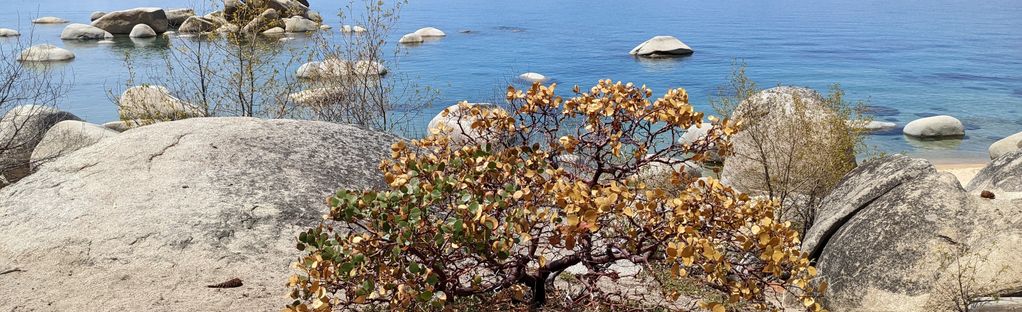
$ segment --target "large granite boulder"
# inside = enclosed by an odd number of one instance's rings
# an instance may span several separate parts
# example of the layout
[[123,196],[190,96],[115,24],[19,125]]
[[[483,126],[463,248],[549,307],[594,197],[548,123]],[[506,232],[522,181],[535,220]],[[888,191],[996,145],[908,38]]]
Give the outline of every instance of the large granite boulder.
[[33,171],[43,164],[53,161],[60,157],[64,156],[80,149],[96,143],[105,138],[116,136],[119,132],[97,125],[75,120],[66,120],[56,124],[49,129],[37,145],[31,155],[31,160],[30,164]]
[[530,83],[541,83],[546,82],[549,78],[541,74],[533,72],[528,72],[519,75],[518,78],[523,81]]
[[182,8],[178,9],[171,9],[166,11],[169,27],[178,27],[182,25],[187,19],[196,15],[193,9],[187,8]]
[[99,11],[95,11],[90,14],[90,22],[98,19],[107,14],[107,12]]
[[292,17],[283,19],[285,27],[284,26],[285,31],[291,33],[310,32],[319,30],[319,24],[314,21],[308,19],[300,16],[296,16]]
[[975,227],[975,214],[970,197],[961,187],[953,176],[939,173],[927,162],[899,156],[876,160],[853,171],[823,203],[818,214],[820,220],[814,224],[808,233],[803,247],[816,261],[823,278],[830,286],[824,298],[831,311],[920,311],[930,304],[931,296],[935,291],[934,284],[945,269],[943,265],[957,245],[965,240]]
[[140,119],[143,120],[174,120],[205,116],[203,110],[172,95],[167,88],[160,86],[143,85],[130,88],[123,93],[119,99],[118,103],[121,119],[130,120]]
[[[702,144],[709,139],[708,137],[713,126],[711,123],[701,123],[699,124],[695,124],[689,127],[686,131],[678,140],[679,144],[691,146],[697,144]],[[707,153],[708,158],[706,161],[717,163],[722,162],[723,158],[719,155],[717,147],[711,144],[709,153]]]
[[187,18],[178,29],[178,32],[183,33],[202,33],[209,32],[215,30],[218,26],[215,22],[209,19],[202,17],[196,16],[192,16]]
[[1022,192],[1022,150],[1017,150],[1000,156],[984,168],[971,180],[966,189],[972,192],[990,191],[995,193],[1010,192]]
[[[289,265],[301,254],[295,247],[297,233],[318,223],[326,211],[324,199],[340,188],[357,189],[383,187],[382,174],[376,169],[396,137],[333,123],[287,120],[264,120],[249,118],[202,118],[156,124],[136,129],[99,142],[48,164],[24,181],[0,191],[0,272],[17,269],[0,277],[0,307],[18,306],[27,311],[275,311],[288,302],[286,280],[293,272]],[[240,288],[214,289],[205,287],[235,278],[243,280]]]
[[426,27],[417,30],[413,33],[425,38],[430,37],[444,37],[447,35],[442,31],[434,27]]
[[75,54],[68,50],[49,44],[41,44],[32,46],[24,50],[19,54],[18,61],[27,62],[54,62],[69,61],[75,59]]
[[1015,151],[1019,150],[1022,146],[1022,131],[1013,135],[1007,137],[1003,139],[997,141],[990,146],[988,151],[991,159],[996,159],[1005,154]]
[[965,126],[961,121],[951,116],[943,115],[939,116],[935,116],[918,119],[906,124],[903,130],[904,134],[909,136],[927,139],[954,138],[959,138],[965,135]]
[[76,24],[71,24],[65,27],[60,36],[61,39],[66,40],[97,40],[110,39],[114,37],[112,34],[102,29],[90,25],[74,23]]
[[731,119],[743,122],[743,131],[739,131],[732,139],[734,154],[725,160],[721,178],[725,183],[745,192],[773,191],[775,195],[785,193],[794,193],[808,195],[816,194],[834,183],[836,171],[855,167],[855,156],[850,147],[841,144],[849,140],[841,140],[848,132],[848,127],[844,120],[828,107],[819,93],[809,88],[781,86],[761,91],[742,101],[732,114]]
[[12,183],[29,174],[31,166],[31,155],[48,130],[56,124],[66,120],[81,120],[76,116],[70,113],[58,110],[50,107],[34,105],[17,106],[7,112],[0,120],[0,178],[0,187],[7,183]]
[[399,43],[404,44],[416,44],[423,43],[424,41],[423,37],[421,35],[413,33],[403,35],[399,40]]
[[257,34],[276,27],[283,26],[278,11],[274,9],[266,9],[247,23],[241,30],[243,32],[247,34]]
[[157,8],[138,8],[134,9],[110,12],[92,22],[92,26],[103,29],[113,34],[130,34],[134,27],[139,24],[144,24],[150,27],[158,34],[166,32],[169,27],[169,21],[166,13],[163,9]]
[[157,33],[149,26],[145,24],[139,24],[135,25],[129,35],[130,38],[152,38],[157,36]]
[[649,57],[667,57],[689,55],[693,53],[693,49],[678,39],[672,36],[655,36],[632,49],[629,54],[634,56]]

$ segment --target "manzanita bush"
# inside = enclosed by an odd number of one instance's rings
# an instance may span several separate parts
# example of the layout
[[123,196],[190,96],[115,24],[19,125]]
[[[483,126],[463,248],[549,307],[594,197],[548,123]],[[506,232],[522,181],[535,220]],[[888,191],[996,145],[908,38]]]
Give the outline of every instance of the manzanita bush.
[[[767,297],[783,291],[799,299],[807,310],[822,310],[817,300],[824,286],[810,283],[816,272],[800,248],[799,234],[788,224],[775,219],[775,202],[751,199],[711,178],[691,177],[682,170],[684,162],[700,163],[710,151],[726,154],[730,148],[728,140],[740,126],[730,121],[711,119],[712,126],[705,138],[689,146],[676,143],[689,127],[703,122],[703,114],[694,111],[684,89],[671,90],[655,101],[649,88],[605,80],[584,93],[576,85],[569,100],[555,95],[556,85],[535,84],[527,90],[507,89],[508,112],[460,104],[460,117],[471,121],[471,129],[440,129],[423,139],[393,145],[391,159],[381,164],[389,191],[341,190],[328,199],[330,210],[325,223],[299,235],[298,249],[305,253],[293,266],[300,272],[289,279],[293,301],[287,311],[327,311],[335,309],[361,309],[370,304],[392,310],[439,310],[462,297],[480,297],[508,291],[524,306],[544,306],[556,276],[570,267],[579,265],[589,272],[580,276],[591,279],[616,276],[610,264],[626,262],[667,266],[673,276],[695,278],[726,295],[718,302],[704,301],[704,307],[719,312],[729,303],[741,303],[746,307],[774,309]],[[672,168],[668,183],[647,183],[639,176],[651,167]],[[458,130],[470,134],[468,142],[452,142],[446,134]],[[667,298],[678,298],[678,293],[665,293]]]

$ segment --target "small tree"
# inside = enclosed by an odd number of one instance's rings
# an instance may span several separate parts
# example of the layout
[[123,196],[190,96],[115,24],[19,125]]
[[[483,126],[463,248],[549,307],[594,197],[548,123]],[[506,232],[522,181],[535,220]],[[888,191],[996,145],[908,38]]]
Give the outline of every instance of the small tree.
[[4,116],[17,106],[32,105],[32,109],[23,110],[17,115],[6,116],[8,118],[0,121],[0,188],[27,174],[29,167],[20,161],[8,161],[14,159],[26,158],[32,151],[45,132],[40,132],[30,126],[36,123],[35,111],[55,106],[57,101],[64,95],[71,82],[66,79],[62,72],[45,63],[32,64],[17,61],[23,48],[27,46],[19,41],[12,44],[0,44],[0,116]]
[[[748,303],[751,307],[770,308],[765,297],[776,288],[795,293],[809,310],[821,309],[815,298],[821,292],[808,284],[816,272],[799,248],[799,234],[788,224],[774,220],[775,202],[752,200],[711,178],[697,179],[675,169],[671,174],[672,188],[650,187],[636,177],[646,167],[703,159],[712,145],[726,152],[729,137],[737,131],[737,124],[716,119],[707,139],[692,145],[674,144],[687,127],[703,121],[702,114],[694,111],[684,89],[669,90],[663,98],[651,100],[651,89],[606,80],[584,93],[576,87],[570,100],[555,95],[555,87],[536,84],[524,91],[509,88],[507,94],[511,113],[461,104],[460,111],[470,120],[476,144],[454,145],[446,134],[455,129],[441,129],[421,140],[393,145],[392,158],[381,165],[389,191],[342,190],[328,199],[330,209],[325,223],[298,235],[298,249],[306,252],[293,266],[300,272],[291,277],[291,311],[326,311],[336,308],[358,309],[362,305],[380,304],[396,310],[437,309],[461,297],[485,298],[496,293],[509,293],[514,300],[536,307],[546,304],[555,277],[573,265],[586,268],[585,279],[617,276],[611,265],[624,261],[639,264],[656,263],[668,266],[673,276],[691,276],[728,295],[722,301]],[[705,306],[715,311],[724,310],[723,302],[705,301]],[[589,170],[566,170],[563,166],[569,162]]]
[[807,92],[794,88],[790,93],[790,103],[785,96],[764,96],[763,91],[746,75],[745,64],[736,63],[728,83],[721,87],[711,103],[718,114],[729,117],[743,123],[742,135],[734,140],[734,153],[725,162],[724,175],[732,174],[737,175],[728,183],[746,192],[759,192],[780,202],[779,213],[784,220],[793,220],[803,234],[813,222],[819,203],[846,174],[856,167],[856,155],[866,152],[865,138],[868,132],[864,127],[872,118],[865,114],[865,104],[861,102],[848,102],[840,85],[834,84],[825,98],[814,91]]

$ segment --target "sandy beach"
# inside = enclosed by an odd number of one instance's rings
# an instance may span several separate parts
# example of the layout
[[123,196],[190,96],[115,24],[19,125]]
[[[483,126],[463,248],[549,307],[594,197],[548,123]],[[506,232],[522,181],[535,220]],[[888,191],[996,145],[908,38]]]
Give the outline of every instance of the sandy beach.
[[981,170],[990,163],[954,163],[950,162],[946,163],[942,162],[934,161],[934,164],[938,171],[951,173],[957,177],[963,186],[967,185],[976,175]]

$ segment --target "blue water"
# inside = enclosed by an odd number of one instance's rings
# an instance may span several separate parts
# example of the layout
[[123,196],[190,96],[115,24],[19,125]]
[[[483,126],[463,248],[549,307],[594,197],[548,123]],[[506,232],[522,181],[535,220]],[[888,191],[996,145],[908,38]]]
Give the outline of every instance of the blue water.
[[[735,58],[747,62],[749,76],[765,87],[781,84],[801,85],[824,90],[833,83],[840,83],[849,99],[860,99],[884,108],[876,119],[892,121],[902,125],[919,117],[945,113],[959,118],[968,125],[967,137],[961,141],[917,142],[898,134],[873,135],[868,142],[886,152],[902,152],[933,159],[986,160],[986,148],[997,139],[1022,131],[1022,2],[1015,0],[970,0],[694,1],[661,0],[641,1],[513,1],[413,0],[404,9],[391,41],[420,27],[433,26],[448,32],[448,38],[401,50],[390,70],[440,90],[441,98],[427,116],[458,100],[491,101],[498,99],[509,81],[522,72],[539,72],[566,86],[577,84],[588,86],[603,78],[644,83],[660,93],[668,88],[685,87],[698,108],[709,111],[708,99],[727,78]],[[124,54],[131,51],[145,59],[174,51],[162,45],[138,47],[125,38],[113,46],[59,42],[61,26],[35,26],[34,42],[49,42],[71,48],[78,58],[65,66],[74,75],[75,85],[61,106],[95,123],[116,119],[116,109],[107,95],[111,89],[122,88],[127,73],[121,66]],[[87,23],[90,12],[144,6],[181,7],[193,2],[187,0],[115,1],[16,0],[0,13],[0,27],[17,28],[28,34],[32,17],[52,15]],[[697,51],[692,57],[664,60],[643,60],[630,57],[626,52],[649,37],[660,34],[677,36]],[[320,11],[336,29],[341,1],[312,0],[312,8]],[[310,41],[299,38],[288,43],[296,46],[307,45]]]

